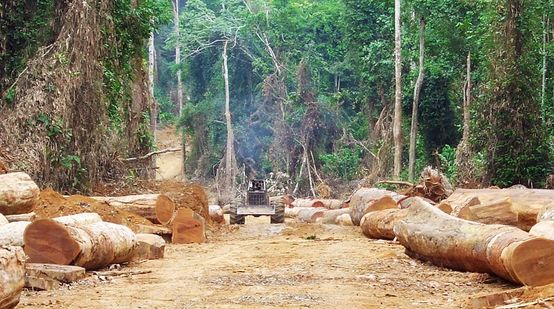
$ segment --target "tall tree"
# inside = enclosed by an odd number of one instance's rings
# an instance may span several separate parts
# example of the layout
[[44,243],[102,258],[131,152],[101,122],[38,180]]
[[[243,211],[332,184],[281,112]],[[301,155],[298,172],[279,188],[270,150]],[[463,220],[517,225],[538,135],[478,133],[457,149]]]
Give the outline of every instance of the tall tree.
[[395,74],[395,94],[394,117],[393,131],[394,141],[394,173],[393,171],[394,178],[399,179],[401,170],[402,160],[402,134],[401,130],[402,116],[402,81],[401,72],[402,68],[401,57],[401,0],[395,0]]
[[[182,80],[181,57],[181,47],[180,40],[176,40],[175,49],[175,65],[177,69],[176,75],[177,83],[177,100],[179,115],[181,118],[183,110],[183,87]],[[180,35],[180,12],[179,14],[180,6],[180,0],[174,0],[173,7],[174,5],[174,26],[175,35],[178,39]]]
[[411,128],[410,135],[409,158],[409,180],[413,182],[414,175],[416,156],[417,130],[418,130],[418,118],[419,100],[425,72],[424,67],[425,42],[425,38],[424,34],[425,30],[425,19],[421,16],[419,24],[419,72],[414,89],[413,103],[412,110]]

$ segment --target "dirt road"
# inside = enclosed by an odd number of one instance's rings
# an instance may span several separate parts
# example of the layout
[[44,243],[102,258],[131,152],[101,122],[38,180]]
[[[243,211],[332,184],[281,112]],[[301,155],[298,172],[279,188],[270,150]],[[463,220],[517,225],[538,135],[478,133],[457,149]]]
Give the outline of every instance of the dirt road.
[[147,270],[152,272],[128,277],[100,278],[107,281],[89,279],[89,283],[67,287],[51,292],[26,292],[20,304],[21,308],[269,308],[275,307],[288,308],[310,307],[315,308],[460,308],[469,295],[481,292],[492,292],[508,288],[507,284],[485,275],[449,271],[415,261],[404,255],[402,247],[390,242],[369,240],[363,237],[357,228],[289,223],[282,225],[269,225],[266,218],[249,218],[246,225],[239,228],[226,227],[226,231],[213,234],[209,243],[201,245],[171,245],[166,249],[166,259],[146,262],[126,268],[126,270]]

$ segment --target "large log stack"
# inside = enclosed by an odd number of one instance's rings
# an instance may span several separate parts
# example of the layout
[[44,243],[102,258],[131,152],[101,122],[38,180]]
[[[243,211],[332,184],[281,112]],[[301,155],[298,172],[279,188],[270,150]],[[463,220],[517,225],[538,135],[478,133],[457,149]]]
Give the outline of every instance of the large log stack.
[[136,235],[126,226],[105,222],[101,222],[85,225],[73,225],[61,223],[50,219],[42,219],[32,222],[24,232],[25,252],[29,257],[30,262],[37,263],[47,263],[63,265],[74,265],[83,267],[87,269],[98,269],[111,264],[131,261],[136,244]]
[[517,228],[503,225],[488,225],[465,220],[448,215],[437,208],[420,200],[410,206],[406,218],[396,223],[394,230],[395,234],[400,242],[406,249],[407,254],[433,263],[437,265],[457,270],[492,273],[515,283],[535,286],[548,284],[554,282],[554,241],[533,236]]
[[10,173],[0,175],[0,213],[5,215],[22,214],[31,212],[38,201],[40,190],[34,181],[26,173],[20,172]]
[[443,203],[449,204],[453,210],[452,214],[458,217],[473,221],[490,224],[506,224],[516,226],[526,231],[530,230],[532,226],[536,224],[545,207],[554,207],[554,190],[511,188],[509,189],[458,189],[447,199]]
[[24,262],[25,257],[21,248],[15,247],[4,247],[0,249],[0,308],[14,308],[19,303],[20,295],[23,289],[25,282],[24,277],[25,273]]

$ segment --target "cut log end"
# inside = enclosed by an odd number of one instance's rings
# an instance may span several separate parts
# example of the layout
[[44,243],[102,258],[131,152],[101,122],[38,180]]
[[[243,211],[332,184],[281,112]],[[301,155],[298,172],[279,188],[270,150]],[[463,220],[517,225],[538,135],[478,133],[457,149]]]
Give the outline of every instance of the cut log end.
[[156,201],[155,210],[156,216],[158,220],[161,224],[165,225],[169,224],[173,217],[176,207],[174,202],[168,197],[164,195],[160,195]]
[[542,238],[534,238],[522,242],[512,244],[503,255],[503,257],[509,257],[508,261],[511,266],[513,277],[525,285],[532,286],[540,286],[552,283],[554,276],[554,241]]
[[25,252],[30,258],[30,262],[37,263],[46,263],[64,265],[68,265],[78,256],[80,249],[78,242],[73,239],[68,230],[63,224],[49,219],[42,219],[34,221],[24,232],[24,241],[26,245],[24,248]]

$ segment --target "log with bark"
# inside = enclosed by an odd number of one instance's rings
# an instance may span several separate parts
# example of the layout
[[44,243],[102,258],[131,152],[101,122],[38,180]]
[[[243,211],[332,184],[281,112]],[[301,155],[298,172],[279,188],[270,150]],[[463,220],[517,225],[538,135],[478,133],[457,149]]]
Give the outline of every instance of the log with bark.
[[204,243],[206,240],[206,236],[205,219],[189,208],[179,208],[169,224],[171,226],[172,232],[172,243],[177,244]]
[[98,269],[113,264],[130,261],[136,245],[136,235],[126,226],[105,222],[99,222],[87,225],[69,225],[49,219],[43,219],[32,222],[24,231],[25,252],[30,257],[29,261],[35,263],[47,263],[63,265],[74,265],[83,267],[87,269]]
[[394,225],[399,221],[405,218],[407,214],[408,210],[406,209],[385,209],[383,210],[368,212],[362,219],[360,225],[362,232],[366,237],[376,239],[384,239],[393,240],[396,236],[394,232]]
[[23,289],[25,282],[24,278],[25,270],[24,266],[25,260],[25,256],[21,248],[17,247],[4,247],[0,249],[0,308],[14,308],[19,303],[20,295]]
[[297,218],[300,211],[310,209],[316,209],[313,207],[295,207],[291,208],[285,208],[285,218]]
[[316,221],[320,218],[322,218],[327,210],[326,209],[318,208],[309,208],[307,209],[303,209],[298,212],[297,219],[298,221],[308,223],[316,223]]
[[15,173],[11,173],[0,175],[0,201],[0,213],[5,215],[22,214],[31,212],[38,201],[40,191],[38,187],[28,174],[21,172],[17,172]]
[[511,212],[517,215],[517,222],[516,226],[528,232],[531,227],[537,223],[537,217],[544,207],[554,204],[554,190],[532,189],[457,189],[445,202],[449,203],[454,209],[452,214],[458,216],[471,218],[471,214],[459,215],[455,210],[462,209],[474,206],[475,205],[463,206],[471,201],[478,200],[480,205],[490,205],[507,198],[511,198]]
[[318,220],[319,223],[326,224],[337,224],[337,219],[340,215],[347,214],[349,215],[351,211],[349,208],[341,208],[343,209],[338,209],[330,210],[326,211],[323,216],[319,219]]
[[[0,246],[24,246],[24,232],[27,227],[31,222],[27,221],[17,221],[0,226]],[[63,223],[68,224],[90,224],[102,221],[101,217],[95,213],[82,213],[80,214],[72,215],[55,218],[53,220]]]
[[31,213],[15,215],[6,215],[5,218],[6,218],[8,222],[13,222],[28,221],[32,221],[36,218],[36,214],[35,212],[31,212]]
[[546,205],[543,207],[542,207],[537,216],[537,222],[548,221],[553,221],[554,219],[554,201],[553,203]]
[[165,202],[167,197],[161,194],[144,194],[142,195],[135,195],[112,197],[105,197],[97,196],[92,198],[106,203],[115,208],[127,211],[141,216],[149,220],[154,223],[159,223],[156,213],[156,206],[158,199],[163,199]]
[[354,225],[359,226],[360,224],[361,218],[365,215],[369,202],[377,200],[382,198],[385,196],[389,196],[393,198],[397,202],[405,197],[394,192],[386,190],[374,188],[362,188],[358,190],[351,196],[349,205],[352,211],[351,213],[351,217]]
[[153,234],[137,234],[137,245],[134,252],[133,256],[133,260],[147,260],[160,259],[164,257],[164,254],[166,242],[161,236]]
[[397,209],[398,207],[397,203],[391,196],[387,195],[376,200],[372,201],[369,202],[365,210],[365,211],[364,215],[370,212],[383,210],[388,209]]
[[352,220],[350,214],[342,214],[336,218],[336,224],[342,226],[353,226]]
[[435,207],[423,201],[419,200],[410,207],[406,217],[395,224],[394,232],[400,242],[405,248],[408,255],[451,269],[475,272],[492,273],[515,283],[535,286],[548,284],[554,282],[554,241],[533,236],[517,228],[503,225],[488,225],[465,220],[448,215]]
[[529,232],[531,235],[548,239],[554,240],[554,221],[541,221],[534,225]]

